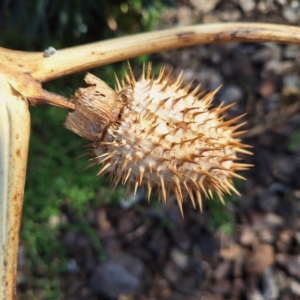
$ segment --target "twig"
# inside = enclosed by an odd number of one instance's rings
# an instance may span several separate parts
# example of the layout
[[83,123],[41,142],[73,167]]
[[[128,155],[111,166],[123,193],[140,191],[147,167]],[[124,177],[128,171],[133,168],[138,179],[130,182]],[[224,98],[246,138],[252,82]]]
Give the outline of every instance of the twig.
[[70,48],[57,51],[56,55],[49,57],[44,57],[43,53],[29,53],[4,49],[0,47],[0,62],[13,62],[15,68],[20,72],[28,72],[34,79],[44,82],[81,71],[101,66],[146,54],[201,44],[206,44],[230,42],[272,42],[281,43],[300,44],[300,27],[274,24],[254,23],[218,23],[216,24],[198,25],[173,29],[164,30],[133,35]]

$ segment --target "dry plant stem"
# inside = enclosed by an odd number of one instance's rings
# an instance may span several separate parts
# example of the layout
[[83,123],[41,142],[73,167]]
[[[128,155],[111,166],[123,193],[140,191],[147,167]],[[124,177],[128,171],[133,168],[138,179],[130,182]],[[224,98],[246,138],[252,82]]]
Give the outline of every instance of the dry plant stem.
[[293,26],[258,23],[219,23],[215,24],[198,25],[173,29],[163,30],[123,37],[57,51],[57,55],[47,58],[43,57],[43,53],[30,53],[0,49],[0,62],[9,62],[18,63],[14,67],[20,72],[28,72],[33,78],[43,82],[52,80],[56,78],[119,61],[139,56],[140,55],[201,44],[207,44],[229,42],[268,42],[300,44],[300,28]]
[[15,299],[15,285],[17,266],[17,258],[19,238],[19,232],[21,220],[23,198],[26,170],[30,128],[30,118],[27,103],[21,95],[11,88],[8,82],[0,75],[0,300],[10,300]]

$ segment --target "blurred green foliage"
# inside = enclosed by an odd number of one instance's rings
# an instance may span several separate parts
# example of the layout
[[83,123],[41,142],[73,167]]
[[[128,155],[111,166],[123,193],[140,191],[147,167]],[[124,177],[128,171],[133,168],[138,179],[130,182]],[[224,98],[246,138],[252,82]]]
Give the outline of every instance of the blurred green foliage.
[[[62,127],[67,111],[54,107],[43,106],[31,108],[32,126],[21,234],[21,242],[25,247],[27,256],[25,270],[27,275],[23,284],[24,292],[19,295],[19,299],[62,299],[60,275],[65,270],[67,259],[64,249],[59,240],[60,233],[64,229],[82,233],[88,237],[100,261],[106,257],[94,230],[86,222],[88,212],[104,203],[115,201],[121,197],[124,193],[122,188],[111,194],[107,176],[100,179],[95,176],[98,166],[82,171],[89,165],[88,158],[74,159],[88,151],[83,147],[88,143]],[[50,46],[58,49],[134,33],[148,31],[158,22],[159,15],[166,4],[171,4],[164,0],[116,0],[112,1],[98,0],[51,0],[13,1],[7,0],[0,3],[0,45],[6,48],[31,51],[41,51]],[[68,97],[83,83],[84,73],[80,73],[45,84],[43,88]],[[120,78],[127,66],[124,62],[93,70],[93,74],[105,80],[109,85],[114,86],[114,71]],[[66,205],[77,222],[62,221],[63,209]],[[148,59],[145,56],[132,61],[140,64]]]

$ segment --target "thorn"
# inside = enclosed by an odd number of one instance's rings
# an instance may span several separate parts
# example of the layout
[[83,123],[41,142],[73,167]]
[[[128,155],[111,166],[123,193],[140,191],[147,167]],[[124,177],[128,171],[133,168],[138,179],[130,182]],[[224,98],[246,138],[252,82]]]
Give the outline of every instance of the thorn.
[[168,74],[166,74],[164,80],[166,80],[170,85],[170,81],[172,78],[173,68],[172,66]]
[[253,153],[244,149],[238,148],[233,149],[236,151],[234,152],[245,153],[243,154],[253,155]]
[[184,96],[180,96],[180,97],[173,99],[172,100],[172,104],[170,109],[174,107],[180,100],[184,99]]
[[[232,137],[235,137],[243,134],[248,132],[248,130],[243,130],[245,131],[233,132],[231,134],[230,136]],[[232,132],[233,130],[234,131],[238,128],[233,128]],[[232,129],[232,128],[233,127],[229,128]]]
[[158,76],[157,80],[158,80],[157,84],[161,84],[163,82],[165,75],[165,67],[161,68],[161,69]]
[[136,194],[138,186],[138,181],[136,181],[135,184],[134,190],[133,199],[137,198],[136,197]]
[[[79,159],[79,158],[91,155],[91,153],[89,152],[85,152],[87,153],[84,153],[76,157],[75,158],[75,159]],[[95,158],[94,157],[89,160],[94,160]]]
[[129,72],[131,81],[133,88],[135,88],[136,82],[133,72],[131,66],[129,62],[129,60],[127,60]]
[[239,196],[241,196],[241,195],[236,189],[228,180],[229,179],[224,179],[224,183],[233,191]]
[[221,114],[229,109],[235,105],[236,105],[236,102],[230,104],[224,107],[222,107],[224,103],[223,101],[219,106],[209,111],[211,112],[215,112],[220,115]]
[[184,108],[186,109],[179,111],[185,115],[187,112],[197,109],[201,108],[199,107],[187,107],[189,108]]
[[99,175],[105,171],[105,170],[111,166],[111,163],[110,162],[108,163],[102,167],[102,168],[97,174],[97,176],[101,176]]
[[138,161],[139,160],[143,157],[142,156],[140,152],[136,152],[135,154],[135,158],[134,165],[136,165]]
[[173,84],[174,85],[178,87],[179,85],[179,89],[182,84],[182,80],[181,80],[183,73],[183,69],[178,76],[176,80]]
[[178,205],[179,208],[182,216],[183,219],[184,217],[182,203],[182,198],[181,191],[179,191],[177,186],[175,186],[174,189],[175,195]]
[[170,85],[168,81],[164,84],[164,85],[159,92],[165,92],[166,90]]
[[149,91],[152,87],[154,82],[154,74],[149,81],[149,84],[145,87],[149,87],[148,88]]
[[246,180],[246,178],[242,176],[231,171],[228,171],[228,174],[233,177],[244,180]]
[[198,164],[194,159],[190,158],[186,155],[187,156],[185,156],[182,158],[179,159],[184,163],[189,163]]
[[192,190],[188,187],[186,181],[183,181],[183,185],[184,185],[188,193],[192,203],[194,209],[196,209],[195,202]]
[[193,119],[194,118],[198,115],[205,113],[207,113],[207,111],[200,111],[198,112],[194,112],[192,115]]
[[211,200],[213,200],[213,196],[212,191],[211,189],[208,189],[209,197],[210,195]]
[[128,164],[131,160],[130,155],[128,154],[126,154],[125,158],[121,171],[125,171],[124,170]]
[[82,171],[84,171],[90,168],[90,167],[94,167],[92,166],[99,164],[96,162],[94,162],[85,167]]
[[[243,126],[247,124],[246,120],[245,122],[243,122],[237,125],[229,127],[229,129],[233,132]],[[246,132],[249,130],[244,131]]]
[[157,127],[158,127],[160,123],[157,123],[157,124],[151,127],[148,132],[145,138],[149,136],[150,134],[154,132]]
[[221,128],[228,127],[232,124],[235,123],[246,115],[248,113],[245,113],[237,117],[227,121],[223,122],[216,126],[216,128],[220,128],[221,126]]
[[220,191],[216,191],[217,194],[221,202],[224,206],[226,205],[222,194]]
[[194,105],[196,101],[200,101],[198,100],[202,101],[202,99],[200,99],[201,96],[207,92],[207,90],[205,90],[199,93],[194,96],[195,99],[192,104]]
[[125,79],[128,85],[130,85],[133,89],[133,83],[131,81],[130,77],[126,71],[125,70],[124,77]]
[[175,183],[175,187],[176,187],[178,192],[180,196],[180,201],[183,202],[183,197],[181,189],[180,182],[178,177],[174,177],[173,175],[173,180]]
[[140,185],[141,186],[144,173],[145,169],[144,171],[144,167],[140,166],[139,170],[140,169],[139,186]]
[[149,80],[151,75],[152,67],[152,62],[149,62],[148,67],[146,78],[146,80]]
[[142,81],[146,80],[145,79],[145,63],[143,63],[142,72],[141,76],[139,80]]
[[181,88],[183,84],[184,80],[182,79],[177,83],[177,87],[175,91],[177,93]]
[[232,163],[232,165],[231,166],[235,168],[235,167],[240,168],[238,167],[245,168],[249,168],[254,166],[254,164],[250,164],[240,163]]
[[161,140],[165,139],[166,136],[170,134],[170,132],[169,132],[165,134],[162,134],[159,139],[158,144],[160,144]]
[[115,151],[111,153],[106,157],[105,158],[98,162],[98,164],[101,164],[105,161],[113,157],[113,155],[114,157],[117,152],[118,151],[116,151]]
[[119,93],[122,89],[120,82],[115,72],[114,73],[114,74],[117,86],[118,91]]
[[155,115],[161,107],[162,108],[165,104],[170,98],[169,96],[168,98],[166,98],[162,100],[160,100],[160,102],[157,106],[156,110],[154,112]]
[[132,168],[129,168],[125,177],[123,181],[122,182],[123,185],[126,183],[132,171]]
[[202,203],[202,199],[201,194],[199,190],[196,190],[196,195],[197,201],[199,205],[200,211],[202,214],[203,210]]
[[163,177],[162,175],[159,175],[161,186],[162,191],[163,195],[163,199],[165,206],[166,204],[166,199],[167,201],[166,196],[166,191],[164,182]]
[[201,84],[198,84],[194,89],[193,91],[189,93],[189,97],[190,96],[194,97],[197,93],[201,87]]
[[117,179],[116,178],[112,184],[114,185],[112,186],[112,190],[113,192],[116,188],[121,178],[121,176],[118,176]]
[[206,176],[207,175],[202,175],[198,183],[202,191],[202,193],[203,191],[207,199],[208,198],[209,198],[206,190],[204,186],[203,181],[205,180]]
[[183,92],[188,93],[189,90],[191,86],[195,79],[193,79],[183,88]]
[[169,165],[168,168],[171,172],[172,173],[179,178],[181,178],[181,174],[177,172],[177,170],[171,165]]
[[152,189],[151,182],[148,178],[148,185],[147,183],[148,187],[148,202],[150,202],[151,191]]

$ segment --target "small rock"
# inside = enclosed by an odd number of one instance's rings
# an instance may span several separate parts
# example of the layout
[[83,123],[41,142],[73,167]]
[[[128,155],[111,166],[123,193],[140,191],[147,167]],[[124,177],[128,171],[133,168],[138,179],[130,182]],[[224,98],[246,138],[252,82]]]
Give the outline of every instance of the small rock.
[[299,11],[294,9],[290,7],[287,7],[283,9],[283,14],[284,18],[288,20],[291,23],[295,23],[299,21]]
[[253,291],[250,295],[249,293],[248,299],[251,300],[265,300],[265,299],[261,293],[257,290]]
[[185,269],[187,267],[188,263],[188,256],[184,253],[181,251],[177,249],[172,249],[170,255],[172,259],[173,262],[181,269]]
[[220,280],[225,279],[228,275],[230,271],[231,267],[231,262],[229,261],[224,261],[220,263],[219,264],[215,270],[214,273],[214,277],[216,280]]
[[[196,78],[198,82],[202,82],[201,83],[204,88],[208,88],[211,90],[215,89],[221,85],[222,85],[223,81],[223,79],[221,75],[213,69],[211,68],[202,67],[196,74]],[[221,92],[223,89],[222,87]]]
[[269,213],[265,216],[264,221],[264,222],[266,225],[273,226],[279,226],[283,225],[284,219],[279,216],[273,213]]
[[284,51],[284,58],[294,60],[295,60],[297,56],[298,57],[300,53],[299,48],[297,45],[287,45]]
[[[120,254],[117,259],[118,260],[111,258],[106,262],[97,266],[94,271],[91,277],[90,282],[90,287],[92,291],[100,297],[107,299],[117,299],[121,295],[127,295],[134,292],[139,288],[141,279],[140,276],[144,269],[143,264],[137,259],[128,255],[124,254]],[[135,268],[137,264],[138,268]]]
[[290,286],[291,284],[291,289],[293,293],[294,294],[300,296],[300,286],[299,282],[298,282],[294,280],[292,280]]
[[215,8],[219,1],[220,0],[209,0],[211,1],[203,0],[190,0],[189,3],[199,11],[204,14],[206,14],[211,11]]
[[263,245],[258,245],[253,251],[247,258],[246,265],[247,270],[250,272],[257,273],[261,273],[267,268],[273,264],[275,260],[274,254],[274,250],[272,246],[267,244],[261,244]]
[[256,63],[263,63],[270,60],[272,57],[272,51],[271,49],[267,47],[262,47],[264,48],[259,49],[256,51],[254,53],[251,57],[251,60]]
[[263,295],[266,300],[278,299],[279,293],[279,292],[273,271],[271,268],[266,268],[263,274]]
[[282,253],[278,253],[280,254],[277,254],[276,259],[277,263],[287,270],[290,275],[298,278],[299,280],[300,278],[300,265],[299,256],[290,255]]
[[165,277],[168,281],[172,283],[176,283],[178,280],[180,276],[180,271],[173,261],[168,261],[167,263],[166,261],[163,271],[163,273]]
[[225,102],[227,104],[240,101],[243,97],[243,93],[240,87],[239,87],[235,85],[227,85],[222,88],[220,92],[221,93],[220,96],[221,100]]
[[275,86],[275,82],[272,80],[265,79],[267,80],[263,80],[259,88],[259,92],[262,97],[267,98],[271,96],[275,91],[276,90]]
[[257,240],[256,235],[252,229],[248,227],[247,227],[243,230],[242,231],[240,237],[240,243],[245,246],[249,246],[254,244],[256,241]]
[[178,8],[177,19],[178,17],[178,22],[180,26],[184,26],[191,25],[192,23],[193,18],[192,17],[192,11],[190,7],[186,6],[181,6]]
[[231,287],[231,282],[227,279],[228,280],[223,280],[215,282],[213,288],[214,292],[218,294],[227,295],[230,293]]
[[279,202],[279,200],[280,200],[278,196],[272,193],[268,190],[262,190],[258,195],[256,199],[256,204],[259,209],[263,212],[273,212]]
[[148,247],[150,251],[152,251],[157,258],[163,258],[160,256],[164,256],[166,253],[167,248],[169,243],[165,233],[161,230],[158,229],[154,231],[148,243]]
[[223,248],[220,251],[220,256],[225,260],[235,260],[238,256],[242,255],[242,251],[241,247],[237,244],[231,244],[229,247]]
[[284,253],[288,253],[288,252],[290,249],[292,241],[293,236],[290,230],[285,230],[281,231],[278,238],[277,237],[277,242],[276,244],[279,252]]
[[77,264],[76,260],[72,259],[69,259],[67,262],[66,268],[66,272],[70,274],[74,274],[79,272],[80,268],[79,267]]
[[239,3],[243,11],[247,13],[247,12],[251,12],[255,7],[256,3],[255,5],[255,1],[251,0],[239,0]]
[[274,157],[274,158],[271,165],[273,174],[279,180],[284,183],[284,184],[289,185],[293,182],[294,178],[294,174],[296,174],[295,169],[295,165],[293,159],[287,156],[276,156],[278,157]]
[[242,13],[237,9],[230,9],[232,10],[221,11],[220,14],[220,18],[222,21],[229,22],[233,22],[237,21],[242,17]]

